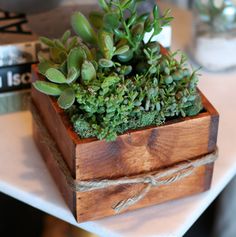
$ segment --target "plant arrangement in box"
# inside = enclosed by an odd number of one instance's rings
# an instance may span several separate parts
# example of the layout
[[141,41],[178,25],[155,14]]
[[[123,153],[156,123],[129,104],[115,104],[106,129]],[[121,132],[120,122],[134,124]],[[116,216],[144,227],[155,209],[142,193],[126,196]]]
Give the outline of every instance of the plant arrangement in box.
[[[161,32],[163,26],[167,25],[172,19],[167,10],[161,17],[158,6],[154,6],[152,14],[148,13],[138,15],[136,10],[140,0],[98,0],[102,12],[92,12],[88,20],[79,12],[74,13],[71,18],[72,26],[77,36],[71,37],[70,31],[65,32],[61,39],[54,39],[42,38],[42,42],[50,47],[50,59],[46,59],[39,55],[39,72],[45,76],[46,81],[37,81],[33,84],[36,89],[48,95],[57,97],[58,104],[68,115],[79,137],[84,138],[95,137],[109,141],[115,140],[118,135],[126,131],[164,123],[167,119],[180,116],[192,116],[198,114],[202,108],[201,99],[196,87],[198,79],[196,71],[192,72],[187,68],[184,56],[178,61],[175,53],[167,52],[156,42],[152,42],[152,38]],[[153,31],[152,35],[147,43],[143,41],[145,33]]]

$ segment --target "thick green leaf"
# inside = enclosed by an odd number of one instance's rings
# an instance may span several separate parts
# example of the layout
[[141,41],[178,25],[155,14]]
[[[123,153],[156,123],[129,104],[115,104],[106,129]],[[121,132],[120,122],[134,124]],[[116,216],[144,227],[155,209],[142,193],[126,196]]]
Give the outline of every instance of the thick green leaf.
[[45,76],[46,74],[47,79],[52,82],[60,84],[62,84],[66,83],[66,78],[63,73],[59,71],[60,70],[53,68],[51,68],[47,70]]
[[120,39],[116,44],[116,48],[120,48],[121,46],[128,45],[128,40],[126,39]]
[[94,56],[92,52],[93,51],[89,49],[85,44],[81,44],[81,47],[84,51],[87,59],[91,61],[92,60],[94,60]]
[[100,67],[109,68],[114,66],[114,64],[111,60],[105,59],[101,59],[99,61],[99,65],[102,66]]
[[87,84],[92,80],[96,78],[96,71],[93,65],[90,61],[85,60],[83,64],[82,63],[81,74],[82,81],[86,84]]
[[173,78],[170,76],[166,76],[165,79],[165,83],[167,84],[171,84],[173,82]]
[[46,37],[40,37],[40,41],[44,44],[50,47],[53,47],[54,45],[54,44],[53,40],[50,39]]
[[132,72],[132,66],[130,65],[124,65],[120,67],[118,73],[119,71],[119,74],[123,75],[127,75]]
[[62,50],[56,47],[52,47],[51,49],[50,47],[50,56],[54,63],[60,64],[64,62],[66,60],[67,56],[66,52],[64,51],[66,50]]
[[55,47],[60,50],[62,51],[66,51],[66,49],[62,42],[58,39],[55,39],[54,42]]
[[62,72],[62,74],[66,75],[68,73],[67,66],[67,61],[65,61],[60,65],[58,66],[60,67],[53,67],[56,68]]
[[71,35],[71,31],[69,30],[67,30],[63,35],[61,38],[61,41],[64,45],[70,37]]
[[69,54],[68,57],[67,61],[68,71],[72,68],[80,69],[84,60],[86,59],[86,54],[83,48],[79,47],[72,49]]
[[58,103],[61,108],[63,109],[67,109],[69,108],[74,104],[75,100],[75,93],[73,89],[72,88],[68,88],[63,91],[58,99]]
[[112,34],[111,34],[107,32],[102,30],[102,31],[99,32],[99,46],[105,58],[110,60],[112,58],[114,49],[114,45],[113,38]]
[[94,60],[91,61],[91,62],[93,65],[96,71],[98,70],[98,63]]
[[80,73],[79,69],[74,68],[76,67],[71,67],[73,68],[70,68],[69,73],[68,71],[67,84],[69,84],[73,82],[79,77]]
[[117,55],[123,54],[127,52],[129,50],[129,46],[128,45],[124,45],[122,46],[116,50],[114,54]]
[[59,85],[48,82],[42,81],[37,81],[33,83],[33,86],[39,91],[45,94],[55,96],[59,96],[62,92],[62,91]]
[[97,41],[95,32],[86,18],[82,13],[78,12],[77,12],[73,14],[71,18],[71,23],[74,30],[76,34],[80,36],[82,39],[84,41],[88,43],[95,44],[96,42]]
[[44,60],[46,61],[43,61],[38,64],[38,68],[39,72],[43,75],[45,75],[47,70],[53,67],[55,67],[55,66],[52,62],[48,61]]
[[108,34],[105,36],[105,44],[107,48],[110,52],[114,52],[113,51],[114,44],[112,35]]
[[70,52],[70,50],[71,50],[77,46],[78,46],[79,42],[79,40],[77,36],[73,36],[75,37],[72,37],[69,41],[67,48],[67,51]]
[[113,30],[119,27],[120,23],[119,19],[119,15],[116,13],[110,12],[112,13],[109,13],[105,14],[103,19],[104,25],[105,28],[109,30]]
[[120,62],[126,62],[130,61],[133,57],[133,51],[132,50],[128,50],[128,51],[124,53],[117,56]]

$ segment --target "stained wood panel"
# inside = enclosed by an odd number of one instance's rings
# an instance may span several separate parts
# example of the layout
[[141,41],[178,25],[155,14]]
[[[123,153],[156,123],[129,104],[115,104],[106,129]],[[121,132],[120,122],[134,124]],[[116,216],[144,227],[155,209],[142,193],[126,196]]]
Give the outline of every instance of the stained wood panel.
[[127,176],[155,170],[159,168],[171,165],[180,161],[193,158],[199,155],[205,154],[209,152],[208,145],[210,134],[211,117],[206,112],[205,116],[196,117],[190,120],[188,120],[173,122],[163,126],[133,132],[120,136],[115,142],[97,141],[90,142],[86,144],[78,144],[76,148],[76,176],[80,179],[84,179]]

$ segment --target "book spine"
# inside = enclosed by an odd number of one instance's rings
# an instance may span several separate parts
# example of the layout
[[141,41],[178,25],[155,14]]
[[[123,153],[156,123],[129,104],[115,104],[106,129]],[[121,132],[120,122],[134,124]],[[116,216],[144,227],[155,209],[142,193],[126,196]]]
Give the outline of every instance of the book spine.
[[47,56],[48,52],[48,48],[38,41],[31,41],[33,42],[28,42],[12,44],[4,45],[0,45],[0,67],[8,66],[19,65],[30,63],[35,63],[39,60],[37,60],[37,56],[39,52],[45,53]]
[[32,79],[31,72],[31,64],[22,64],[24,65],[9,66],[0,68],[0,93],[5,92],[7,92],[19,90],[30,88]]

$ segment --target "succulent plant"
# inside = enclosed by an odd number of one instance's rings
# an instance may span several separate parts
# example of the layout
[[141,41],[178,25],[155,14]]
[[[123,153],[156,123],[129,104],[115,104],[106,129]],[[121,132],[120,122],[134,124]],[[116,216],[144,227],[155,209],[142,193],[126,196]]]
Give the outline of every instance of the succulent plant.
[[[58,97],[58,103],[61,108],[65,109],[73,124],[75,130],[81,138],[95,137],[112,141],[119,135],[130,129],[135,129],[153,125],[160,125],[171,117],[196,115],[202,108],[201,100],[196,87],[198,79],[196,71],[190,72],[185,63],[186,59],[182,56],[180,61],[176,60],[176,53],[167,52],[163,53],[163,48],[156,42],[152,42],[152,38],[160,33],[163,27],[172,20],[167,10],[161,17],[158,6],[154,6],[152,13],[145,13],[139,16],[136,10],[139,0],[97,0],[102,10],[101,12],[92,12],[88,20],[79,12],[74,13],[71,19],[73,29],[78,36],[71,37],[69,30],[59,39],[40,38],[50,48],[50,59],[45,59],[40,55],[39,71],[48,79],[44,81],[36,81],[33,87],[46,94]],[[143,40],[146,32],[152,32],[152,36],[146,44]]]
[[211,26],[211,29],[215,32],[227,32],[227,31],[232,29],[236,29],[236,7],[235,2],[234,2],[230,0],[221,0],[223,1],[209,0],[205,1],[201,0],[196,0],[195,3],[196,8],[198,11],[200,15],[201,20]]

